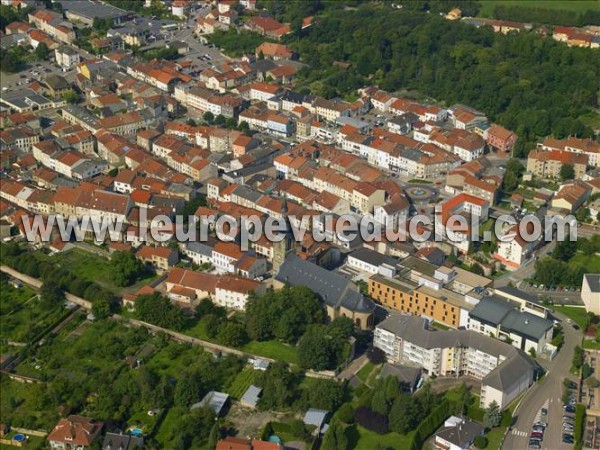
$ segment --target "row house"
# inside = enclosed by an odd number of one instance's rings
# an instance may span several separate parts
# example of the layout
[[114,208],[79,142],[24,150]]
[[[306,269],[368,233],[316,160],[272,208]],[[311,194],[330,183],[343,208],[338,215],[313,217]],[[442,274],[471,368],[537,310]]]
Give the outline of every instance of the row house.
[[39,142],[33,146],[33,157],[39,162],[46,167],[69,178],[81,180],[89,179],[101,173],[107,169],[107,163],[101,160],[87,158],[82,154],[73,150],[63,151],[57,141],[51,140]]
[[206,112],[211,112],[214,116],[222,115],[229,118],[236,118],[246,105],[244,99],[233,94],[228,94],[218,95],[209,89],[197,86],[190,87],[188,86],[179,86],[175,91],[175,98],[188,107],[194,108]]
[[101,158],[108,162],[111,167],[117,167],[125,165],[125,157],[133,150],[144,153],[141,147],[132,143],[122,136],[118,134],[112,133],[108,130],[102,129],[95,134],[98,154]]
[[76,38],[75,32],[71,23],[63,19],[61,14],[44,9],[40,9],[28,15],[29,22],[35,25],[39,29],[43,31],[59,41],[68,44],[74,42]]
[[543,150],[550,151],[550,150],[571,152],[574,153],[583,154],[587,156],[589,165],[597,167],[600,166],[600,144],[591,138],[583,139],[572,137],[562,140],[551,138],[546,138],[543,142],[538,144],[537,148]]
[[289,137],[293,132],[293,122],[291,118],[283,114],[272,111],[259,105],[255,105],[240,113],[238,119],[238,123],[246,122],[251,130],[265,131],[282,137]]
[[99,129],[103,129],[123,136],[134,135],[141,129],[145,128],[151,124],[153,120],[152,116],[145,114],[147,110],[141,110],[139,111],[132,111],[100,119],[97,125]]
[[575,178],[581,178],[585,175],[589,161],[587,153],[574,153],[569,151],[555,150],[546,151],[537,149],[532,151],[528,154],[527,165],[527,171],[541,178],[560,178],[561,168],[566,165],[571,165],[575,173]]
[[216,304],[229,309],[244,310],[249,297],[253,293],[259,295],[265,292],[265,287],[260,282],[253,280],[230,275],[216,275],[175,267],[169,273],[165,282],[168,296],[173,300],[187,304],[197,304],[199,300],[208,298]]
[[329,100],[321,98],[316,98],[311,107],[311,111],[329,122],[334,122],[342,116],[351,116],[351,111],[350,104],[341,100]]
[[178,250],[162,246],[153,247],[155,246],[144,245],[135,254],[136,258],[147,264],[152,266],[158,273],[164,273],[176,264],[179,260]]
[[457,155],[463,160],[467,162],[477,159],[483,155],[485,145],[485,141],[479,136],[460,129],[454,129],[452,130],[434,131],[429,137],[427,141],[449,152]]
[[33,148],[31,147],[40,141],[38,133],[26,126],[22,126],[20,127],[10,128],[0,131],[0,147],[14,147],[24,152],[28,152]]
[[215,244],[212,250],[211,262],[217,272],[224,273],[231,273],[253,279],[255,279],[265,274],[267,270],[266,259],[254,256],[251,251],[246,252],[242,251],[240,247],[237,243],[220,241]]
[[460,129],[468,131],[483,123],[487,123],[488,121],[487,117],[482,113],[469,107],[462,105],[457,105],[449,108],[449,116],[454,127]]
[[575,181],[567,182],[560,186],[558,193],[552,198],[551,205],[552,209],[560,211],[565,211],[568,213],[573,213],[583,205],[587,201],[590,196],[592,189],[590,185],[580,180],[573,180]]

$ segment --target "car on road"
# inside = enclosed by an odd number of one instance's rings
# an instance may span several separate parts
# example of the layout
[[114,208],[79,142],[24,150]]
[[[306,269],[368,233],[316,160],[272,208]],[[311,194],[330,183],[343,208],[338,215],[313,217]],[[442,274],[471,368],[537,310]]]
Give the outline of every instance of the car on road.
[[548,413],[548,409],[546,408],[541,408],[541,414],[542,416],[546,416]]

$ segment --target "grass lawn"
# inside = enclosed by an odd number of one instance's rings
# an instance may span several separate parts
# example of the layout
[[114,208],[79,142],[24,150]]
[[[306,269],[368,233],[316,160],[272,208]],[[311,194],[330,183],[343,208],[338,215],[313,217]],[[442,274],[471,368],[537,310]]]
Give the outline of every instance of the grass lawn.
[[583,342],[583,348],[585,349],[589,349],[600,350],[600,342],[598,342],[592,339],[584,339]]
[[78,276],[85,280],[95,282],[117,294],[125,289],[130,290],[135,290],[143,285],[147,284],[155,275],[149,275],[132,286],[125,288],[115,285],[109,260],[96,254],[76,248],[65,252],[50,256],[42,255],[49,261],[54,262],[59,264]]
[[234,398],[239,400],[250,386],[253,384],[259,372],[251,368],[246,368],[238,374],[228,390],[228,393]]
[[562,0],[486,0],[479,2],[481,6],[479,15],[483,17],[492,17],[494,12],[495,7],[500,5],[505,6],[518,6],[536,8],[564,10],[582,12],[591,9],[598,9],[598,3],[593,1],[583,0],[570,0],[566,1]]
[[294,347],[275,340],[259,342],[255,341],[250,342],[241,348],[241,350],[256,355],[287,362],[287,363],[298,364],[297,349]]
[[554,308],[556,311],[561,313],[565,315],[575,322],[580,328],[584,328],[586,321],[586,315],[587,313],[584,307],[565,306],[555,305]]
[[586,271],[590,273],[600,273],[600,257],[593,255],[588,256],[581,253],[577,253],[569,262],[569,264],[579,264],[585,267]]
[[414,433],[414,431],[404,435],[393,432],[384,435],[380,435],[364,428],[359,425],[354,425],[346,428],[346,433],[350,445],[349,447],[356,450],[373,450],[378,444],[386,447],[386,449],[410,449]]
[[359,371],[356,376],[364,383],[365,383],[370,374],[375,367],[373,363],[371,362],[367,362]]

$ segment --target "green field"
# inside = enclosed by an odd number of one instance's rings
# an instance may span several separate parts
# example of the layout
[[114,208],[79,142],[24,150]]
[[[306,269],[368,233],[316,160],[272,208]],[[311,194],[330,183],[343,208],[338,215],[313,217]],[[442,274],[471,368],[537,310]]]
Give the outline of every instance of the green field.
[[357,450],[373,450],[378,445],[383,445],[386,449],[409,449],[411,445],[414,433],[414,431],[404,435],[393,432],[381,435],[366,429],[359,425],[354,425],[346,428],[346,434],[351,448]]
[[228,393],[234,398],[239,400],[250,386],[254,383],[256,378],[259,372],[251,368],[246,368],[238,374],[228,390]]
[[76,248],[65,252],[50,256],[45,255],[38,252],[36,254],[37,257],[60,265],[86,281],[95,282],[114,293],[118,293],[124,290],[133,291],[144,285],[156,276],[149,275],[132,286],[125,288],[115,285],[110,264],[108,259],[94,253]]
[[372,371],[375,367],[373,363],[369,362],[359,370],[359,371],[356,375],[364,384]]
[[568,262],[571,264],[580,264],[585,268],[588,273],[600,273],[600,257],[593,255],[588,256],[583,254],[579,252]]
[[275,340],[265,341],[260,342],[254,341],[250,342],[241,348],[241,350],[252,354],[285,362],[294,364],[298,364],[297,350],[296,347],[291,346]]
[[505,6],[518,6],[536,8],[540,8],[556,10],[565,10],[577,12],[583,12],[589,9],[597,9],[600,7],[598,3],[599,2],[582,0],[499,0],[487,0],[483,1],[480,1],[481,8],[480,9],[479,15],[483,17],[492,17],[494,12],[495,7],[500,5]]
[[585,307],[564,306],[556,305],[554,307],[555,311],[559,312],[567,316],[581,328],[585,327],[587,321],[586,317],[587,313]]

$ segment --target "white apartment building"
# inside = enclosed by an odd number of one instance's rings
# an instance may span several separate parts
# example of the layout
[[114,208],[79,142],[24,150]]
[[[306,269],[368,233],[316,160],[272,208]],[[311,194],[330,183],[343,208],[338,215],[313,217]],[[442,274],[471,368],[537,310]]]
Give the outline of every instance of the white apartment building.
[[378,325],[375,330],[373,346],[383,350],[389,362],[409,365],[423,368],[429,375],[456,376],[470,376],[481,381],[481,406],[485,408],[495,400],[503,409],[521,393],[528,389],[534,381],[535,365],[524,352],[508,344],[487,336],[483,336],[471,330],[454,330],[442,331],[430,329],[426,319],[410,315],[392,315]]

